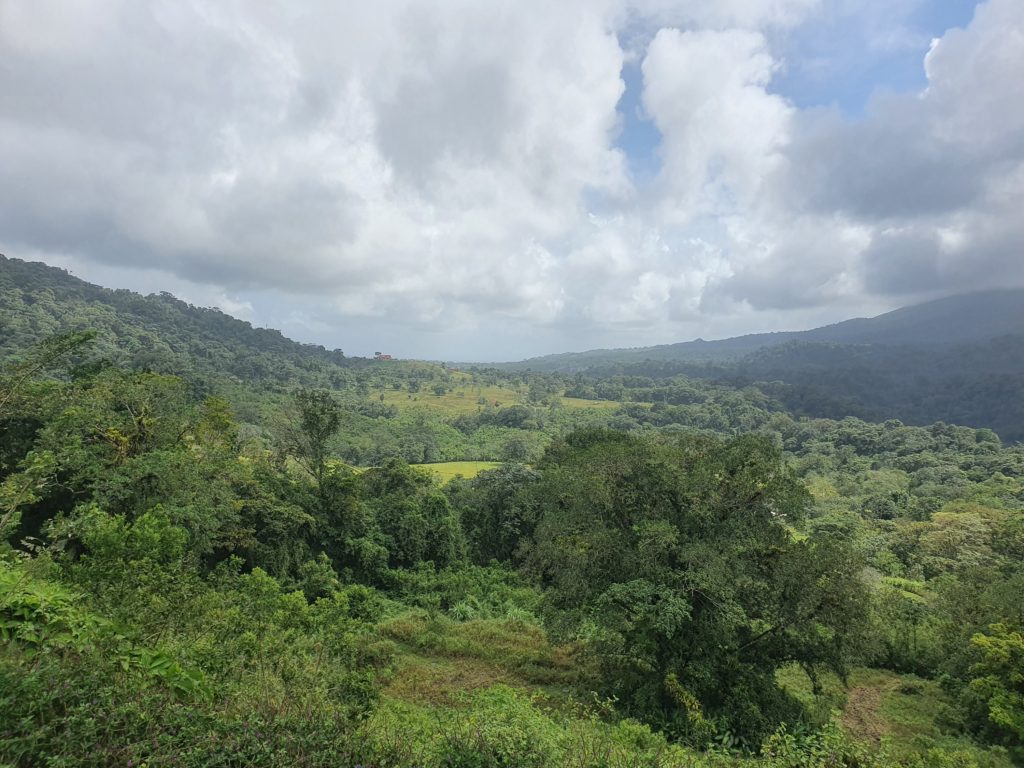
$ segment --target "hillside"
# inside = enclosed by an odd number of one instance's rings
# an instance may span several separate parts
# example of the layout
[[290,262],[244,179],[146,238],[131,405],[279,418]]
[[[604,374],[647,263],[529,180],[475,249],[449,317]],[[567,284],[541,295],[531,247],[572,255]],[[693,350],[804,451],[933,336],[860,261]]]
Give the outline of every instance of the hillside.
[[275,384],[299,382],[337,385],[346,379],[345,369],[369,361],[346,358],[342,351],[292,341],[276,330],[255,327],[215,309],[195,307],[165,293],[143,296],[127,290],[112,290],[87,283],[56,267],[0,256],[0,359],[32,345],[53,334],[88,329],[98,332],[94,350],[114,364],[216,380],[235,378],[242,381]]
[[[485,377],[448,371],[433,363],[406,361],[381,363],[290,340],[276,330],[258,328],[215,309],[194,307],[166,293],[147,296],[95,286],[47,265],[0,257],[0,360],[12,356],[54,334],[89,329],[97,333],[87,358],[129,368],[181,375],[202,392],[222,384],[282,391],[298,386],[327,388],[358,399],[374,391],[379,404],[404,411],[430,409],[443,417],[475,414],[484,402],[508,407],[524,400],[529,378],[549,397],[573,386],[567,375],[582,372],[606,383],[621,375],[665,380],[680,376],[708,381],[734,392],[753,385],[795,415],[823,418],[855,417],[878,422],[893,419],[920,426],[938,421],[994,429],[1006,442],[1024,441],[1024,291],[1005,290],[963,295],[802,332],[765,334],[626,350],[605,350],[546,357],[500,367]],[[405,455],[415,462],[460,459],[489,460],[502,454],[487,451],[463,455],[429,449],[432,439],[419,438]],[[562,405],[577,409],[598,405],[614,408],[625,397],[605,383],[596,399],[563,398]],[[375,451],[348,454],[348,459],[374,461]],[[537,385],[539,373],[551,380]],[[362,428],[378,429],[379,420]]]
[[735,361],[757,350],[798,342],[887,345],[944,346],[974,342],[1024,332],[1024,289],[1007,289],[957,295],[899,309],[871,318],[859,318],[804,331],[753,334],[712,341],[700,339],[672,344],[622,349],[603,349],[543,356],[505,365],[512,368],[542,371],[575,371],[648,361],[671,362],[714,362]]
[[797,416],[839,419],[850,416],[878,422],[893,419],[916,425],[944,422],[993,429],[1007,442],[1024,441],[1024,290],[1001,290],[955,296],[900,309],[873,318],[852,320],[802,332],[751,335],[716,341],[697,341],[646,348],[607,350],[540,358],[509,365],[514,370],[558,371],[607,380],[617,377],[647,377],[663,381],[682,376],[713,381],[735,389],[754,386]]

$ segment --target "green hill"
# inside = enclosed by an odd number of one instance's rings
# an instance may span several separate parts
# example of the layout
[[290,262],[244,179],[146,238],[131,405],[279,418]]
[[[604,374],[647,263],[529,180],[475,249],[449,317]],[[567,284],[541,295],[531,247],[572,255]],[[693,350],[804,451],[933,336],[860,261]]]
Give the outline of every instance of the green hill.
[[518,369],[572,371],[649,361],[672,362],[712,362],[734,361],[758,350],[798,342],[853,344],[946,346],[980,341],[1011,334],[1024,333],[1024,289],[1006,289],[957,295],[899,309],[871,318],[858,318],[805,331],[752,334],[712,341],[700,339],[664,345],[619,349],[601,349],[544,356],[504,365]]
[[276,330],[255,327],[215,309],[192,306],[166,293],[143,296],[130,291],[107,289],[82,281],[59,268],[0,256],[0,357],[10,356],[53,334],[88,329],[98,332],[94,351],[114,364],[205,379],[231,379],[272,384],[298,383],[340,386],[347,378],[346,369],[373,362],[345,357],[342,351],[292,341]]

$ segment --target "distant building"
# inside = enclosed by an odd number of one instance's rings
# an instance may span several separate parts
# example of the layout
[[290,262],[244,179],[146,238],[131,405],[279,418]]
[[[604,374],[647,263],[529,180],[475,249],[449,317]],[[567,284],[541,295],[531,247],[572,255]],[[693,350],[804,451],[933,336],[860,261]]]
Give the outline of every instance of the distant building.
[[393,359],[392,355],[388,354],[384,354],[380,352],[376,352],[374,356],[375,360],[385,361],[389,361]]

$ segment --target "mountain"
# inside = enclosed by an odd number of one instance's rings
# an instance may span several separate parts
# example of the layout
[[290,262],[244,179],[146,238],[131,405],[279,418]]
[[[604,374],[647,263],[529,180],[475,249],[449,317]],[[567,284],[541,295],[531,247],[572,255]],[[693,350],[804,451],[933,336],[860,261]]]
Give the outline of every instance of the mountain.
[[276,330],[255,327],[215,309],[195,307],[166,293],[144,296],[130,291],[106,289],[83,281],[61,269],[0,255],[0,359],[11,357],[54,334],[89,329],[98,333],[89,353],[118,365],[183,375],[194,381],[241,381],[271,385],[295,384],[341,387],[349,377],[349,368],[370,363],[362,358],[346,358],[342,351],[292,341]]
[[[796,415],[840,419],[850,416],[878,422],[890,419],[921,425],[938,421],[993,429],[1007,442],[1024,441],[1024,290],[1001,290],[955,296],[893,311],[873,318],[856,319],[808,331],[749,335],[717,341],[697,341],[654,347],[547,356],[500,367],[560,374],[582,372],[591,380],[630,376],[664,380],[682,376],[710,381],[735,390],[754,386]],[[57,268],[0,256],[0,360],[11,357],[55,334],[89,329],[97,333],[82,362],[105,360],[119,366],[181,375],[201,391],[236,382],[271,390],[302,386],[357,392],[367,388],[367,375],[386,376],[389,387],[421,374],[430,380],[445,378],[439,366],[409,361],[381,363],[286,339],[279,331],[259,328],[218,311],[193,306],[164,293],[147,296],[90,285]],[[571,384],[564,378],[552,384],[556,389]]]
[[850,416],[877,422],[893,419],[916,425],[944,422],[993,429],[1007,442],[1024,442],[1024,289],[1004,289],[958,295],[910,306],[870,318],[860,318],[801,332],[755,334],[714,341],[701,340],[643,348],[604,350],[541,357],[506,365],[509,369],[578,374],[594,380],[625,376],[664,380],[679,376],[708,380],[737,389],[755,386],[797,416],[838,419]]
[[758,350],[799,342],[828,343],[850,345],[922,346],[935,347],[970,343],[1015,334],[1024,334],[1024,289],[1003,289],[957,295],[899,309],[871,318],[858,318],[806,331],[753,334],[712,341],[698,340],[657,346],[622,349],[603,349],[543,356],[505,365],[510,368],[570,372],[650,361],[673,362],[714,362],[737,361]]

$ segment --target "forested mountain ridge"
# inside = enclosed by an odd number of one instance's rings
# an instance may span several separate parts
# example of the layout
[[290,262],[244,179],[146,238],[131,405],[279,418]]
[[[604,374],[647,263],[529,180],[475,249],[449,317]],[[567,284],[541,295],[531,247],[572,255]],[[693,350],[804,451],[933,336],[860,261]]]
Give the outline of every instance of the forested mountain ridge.
[[[798,416],[839,419],[849,416],[880,422],[891,418],[922,426],[938,421],[993,429],[1008,443],[1024,439],[1024,291],[1004,290],[955,296],[865,319],[858,319],[805,332],[751,335],[720,341],[549,357],[498,368],[513,376],[541,361],[538,372],[569,372],[582,364],[589,378],[608,381],[624,376],[667,381],[679,375],[710,381],[735,391],[754,386]],[[14,355],[54,334],[89,329],[98,334],[90,348],[91,357],[129,368],[182,375],[197,387],[209,389],[217,382],[269,387],[283,391],[298,385],[366,393],[369,387],[405,387],[410,379],[422,381],[424,391],[442,382],[451,389],[450,375],[432,363],[390,362],[385,373],[375,361],[347,357],[340,351],[292,341],[277,330],[253,327],[216,309],[194,307],[166,293],[146,296],[92,285],[56,268],[0,256],[0,359]],[[381,370],[375,385],[370,370]]]
[[1013,334],[1024,334],[1024,289],[1002,289],[956,295],[902,308],[871,318],[858,318],[804,331],[761,333],[710,341],[701,339],[657,346],[616,349],[596,349],[583,352],[554,354],[501,365],[510,367],[557,371],[575,371],[648,361],[679,362],[734,361],[759,350],[795,342],[811,342],[854,345],[919,346],[944,346],[982,341]]
[[107,289],[76,278],[64,270],[0,255],[0,358],[24,349],[53,334],[88,329],[98,332],[93,351],[115,364],[206,379],[233,377],[240,380],[330,386],[344,383],[344,370],[365,360],[346,358],[341,350],[292,341],[276,330],[254,327],[217,309],[196,307],[165,293],[143,296],[132,291]]
[[828,419],[852,416],[871,421],[897,419],[910,424],[924,425],[939,421],[993,429],[1007,442],[1024,441],[1024,290],[998,290],[955,296],[901,309],[871,319],[857,319],[804,332],[753,335],[713,342],[700,341],[631,350],[608,350],[541,358],[509,365],[513,369],[574,372],[596,379],[642,376],[664,381],[679,376],[709,380],[738,389],[755,386],[797,415]]

